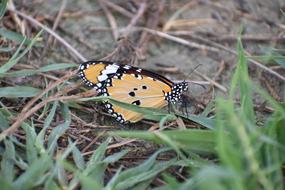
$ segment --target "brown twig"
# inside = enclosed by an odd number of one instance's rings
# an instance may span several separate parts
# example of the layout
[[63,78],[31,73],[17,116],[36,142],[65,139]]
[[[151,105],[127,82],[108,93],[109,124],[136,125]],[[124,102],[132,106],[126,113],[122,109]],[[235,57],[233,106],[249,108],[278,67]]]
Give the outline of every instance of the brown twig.
[[220,76],[223,71],[224,71],[225,67],[225,62],[222,60],[220,63],[219,69],[218,70],[215,74],[213,78],[213,80],[216,80],[217,77]]
[[[177,31],[170,31],[166,33],[177,36],[186,36],[197,35],[209,36],[208,39],[215,41],[235,41],[237,40],[239,36],[234,34],[220,35],[219,36],[211,32],[207,31],[206,33],[202,32],[196,32],[190,31],[181,30]],[[274,41],[283,42],[285,41],[285,37],[283,36],[270,36],[266,34],[260,34],[256,35],[252,34],[246,34],[240,36],[242,40],[251,41]]]
[[[61,19],[67,4],[67,0],[63,0],[59,11],[57,15],[53,25],[52,30],[55,31],[59,24],[60,20]],[[47,41],[48,44],[51,43],[52,37],[53,36],[49,36],[48,40]]]
[[112,14],[109,10],[105,5],[105,1],[100,0],[98,1],[104,12],[105,13],[111,27],[113,36],[115,41],[116,40],[117,40],[119,36],[118,31],[117,27],[118,28],[116,21],[116,20]]
[[196,1],[191,1],[187,3],[180,8],[176,11],[175,12],[165,23],[162,30],[163,32],[167,32],[171,26],[171,24],[170,23],[177,19],[181,13],[182,13],[187,10],[188,10],[192,7],[196,6],[199,3]]
[[137,141],[137,139],[127,139],[123,141],[118,143],[114,144],[108,146],[107,149],[111,149],[120,147],[130,143],[133,142]]
[[220,50],[214,47],[212,47],[200,44],[193,42],[191,42],[182,38],[176,37],[163,32],[158,31],[146,28],[141,28],[141,29],[150,33],[154,35],[156,35],[167,39],[173,41],[187,46],[192,48],[196,48],[198,49],[211,51],[216,53],[217,52],[221,51]]
[[81,152],[84,153],[95,143],[96,143],[98,139],[106,133],[106,131],[102,131],[104,132],[99,133],[88,145],[83,148]]
[[30,116],[49,102],[57,100],[63,100],[66,98],[62,97],[57,97],[57,95],[51,97],[47,99],[33,107],[32,107],[36,101],[37,101],[46,94],[46,93],[60,84],[75,74],[78,71],[74,71],[67,74],[61,78],[57,81],[47,86],[45,90],[44,90],[36,96],[29,101],[22,110],[21,113],[17,116],[16,120],[12,125],[12,126],[5,130],[0,134],[0,141],[1,141],[7,136],[11,134],[21,125],[24,120]]
[[[135,139],[129,139],[131,140],[127,140],[114,144],[110,145],[106,148],[109,149],[107,150],[117,148],[123,146],[132,142],[138,141]],[[90,151],[82,153],[83,156],[89,155],[94,153],[94,149],[93,151]]]
[[69,50],[74,54],[72,54],[76,59],[80,59],[80,61],[84,62],[88,60],[80,53],[67,42],[61,37],[51,29],[39,22],[35,19],[23,13],[16,10],[8,9],[10,11],[14,12],[27,20],[36,25],[40,27],[44,30],[48,32],[50,34],[57,40],[61,43]]
[[[151,3],[155,3],[155,7],[153,7],[157,10],[153,11],[148,11],[149,16],[148,16],[146,24],[146,28],[157,30],[156,29],[159,23],[159,18],[162,13],[164,9],[165,4],[165,0],[161,0],[159,1],[154,1]],[[140,50],[142,55],[144,55],[148,43],[151,38],[151,34],[150,36],[149,32],[143,31],[139,40],[138,45],[138,46]]]
[[132,13],[121,7],[116,4],[113,3],[107,0],[104,1],[104,2],[106,5],[114,10],[115,10],[125,16],[131,18],[135,17],[134,16]]
[[139,10],[138,10],[136,15],[132,18],[130,22],[126,28],[123,36],[126,37],[128,36],[130,32],[132,27],[134,27],[140,18],[144,13],[147,7],[146,0],[143,0],[140,5]]
[[197,71],[194,71],[194,73],[198,75],[204,79],[208,81],[213,85],[225,93],[227,93],[228,90],[225,88],[227,87],[225,87],[213,80],[208,77]]
[[[25,36],[26,35],[25,32],[26,31],[25,24],[13,11],[12,13],[12,17],[16,24],[19,26],[21,34]],[[12,0],[8,1],[7,9],[8,8],[10,10],[15,10],[15,6]]]

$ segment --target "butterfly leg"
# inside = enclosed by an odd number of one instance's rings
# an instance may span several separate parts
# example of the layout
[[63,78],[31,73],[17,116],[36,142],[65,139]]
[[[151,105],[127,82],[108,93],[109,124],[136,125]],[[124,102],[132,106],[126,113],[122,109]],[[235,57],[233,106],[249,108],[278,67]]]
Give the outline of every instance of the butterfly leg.
[[188,116],[188,105],[189,99],[188,101],[187,96],[183,95],[181,97],[182,111],[183,114]]

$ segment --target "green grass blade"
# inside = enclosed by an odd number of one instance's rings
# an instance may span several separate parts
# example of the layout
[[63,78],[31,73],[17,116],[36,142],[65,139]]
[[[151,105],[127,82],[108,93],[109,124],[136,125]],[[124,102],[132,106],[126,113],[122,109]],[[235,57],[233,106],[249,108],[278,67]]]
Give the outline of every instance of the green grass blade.
[[103,162],[102,162],[105,156],[105,153],[107,149],[108,143],[110,142],[110,138],[109,138],[105,141],[95,150],[86,166],[86,168],[83,172],[83,174],[90,177],[94,179],[98,184],[103,185],[104,181],[104,173],[106,169],[107,166],[108,165]]
[[5,179],[8,183],[11,183],[13,180],[15,176],[15,159],[16,161],[15,154],[15,148],[13,143],[9,139],[5,139],[4,141],[5,147],[5,151],[2,158],[1,163],[1,178]]
[[62,190],[52,178],[48,180],[47,180],[44,185],[44,188],[42,189],[47,190]]
[[25,45],[29,45],[32,41],[29,39],[28,39],[20,34],[20,33],[15,32],[5,29],[1,28],[3,29],[0,29],[0,36],[3,36],[4,38],[19,42],[24,44]]
[[43,128],[42,129],[37,136],[35,141],[35,145],[39,150],[40,154],[45,153],[45,151],[46,151],[44,147],[45,139],[45,134],[48,127],[50,127],[50,125],[55,115],[56,110],[58,105],[58,103],[56,100],[53,104],[51,109],[49,113],[44,122]]
[[63,166],[59,164],[56,164],[55,168],[56,172],[57,181],[58,181],[61,187],[66,187],[68,183],[67,180],[68,182],[68,175],[65,170]]
[[[144,118],[151,120],[157,121],[161,121],[164,119],[170,120],[174,120],[177,118],[175,114],[170,114],[164,110],[149,108],[142,108],[135,105],[125,103],[115,100],[114,99],[101,96],[97,97],[87,98],[85,98],[80,99],[79,101],[91,101],[89,100],[100,101],[109,100],[111,103],[119,106],[129,110],[144,114]],[[180,114],[177,114],[177,116],[187,119],[191,120],[200,124],[207,128],[214,129],[215,121],[211,119],[205,117],[192,115],[185,116]]]
[[48,138],[48,152],[53,153],[57,145],[57,141],[61,135],[63,135],[67,129],[68,129],[71,122],[71,118],[69,110],[67,105],[66,104],[62,104],[61,106],[62,112],[63,117],[65,121],[61,124],[54,128],[51,132],[51,133]]
[[54,118],[55,114],[58,104],[58,103],[56,100],[53,104],[51,109],[50,112],[46,118],[44,122],[44,127],[43,129],[50,126],[51,123]]
[[237,47],[238,55],[238,59],[237,68],[239,75],[240,92],[241,108],[241,113],[246,117],[248,121],[254,123],[255,125],[255,116],[253,108],[252,95],[252,89],[250,85],[250,80],[248,74],[247,60],[245,55],[243,47],[240,39],[239,38]]
[[128,153],[128,150],[123,150],[117,153],[115,153],[107,157],[103,160],[103,164],[104,163],[108,164],[113,163],[117,161],[122,158],[122,157]]
[[73,159],[77,168],[82,171],[85,168],[86,164],[84,160],[84,158],[80,151],[79,150],[75,145],[72,150],[72,153]]
[[[178,147],[187,151],[198,151],[214,153],[215,151],[215,135],[213,131],[203,130],[189,129],[184,130],[166,131],[159,132],[163,135],[167,137],[177,145]],[[115,132],[110,132],[107,134],[112,135],[117,135],[122,137],[131,138],[138,138],[146,140],[150,140],[155,142],[158,144],[165,144],[167,145],[168,143],[162,139],[157,135],[156,134],[151,132],[137,131],[113,131]]]
[[1,123],[0,127],[1,131],[5,130],[5,129],[9,128],[8,120],[7,119],[4,114],[3,114],[1,110],[0,111],[0,123]]
[[45,72],[59,70],[70,68],[77,68],[78,66],[77,64],[67,63],[59,63],[57,64],[50,64],[46,66],[42,67],[37,70],[40,72]]
[[63,153],[59,153],[56,160],[56,163],[53,169],[54,171],[55,176],[56,176],[58,181],[61,187],[62,186],[67,186],[68,182],[68,175],[65,170],[63,165],[60,163],[63,163],[71,153],[73,149],[76,145],[77,141],[73,142],[69,139],[68,140],[69,143],[68,146],[64,151]]
[[0,47],[0,52],[2,52],[7,53],[12,51],[13,50],[15,49],[11,47]]
[[112,180],[113,189],[119,182],[126,181],[130,178],[137,175],[137,174],[144,173],[148,171],[153,167],[156,162],[156,159],[159,154],[169,149],[160,149],[160,150],[156,152],[149,158],[137,167],[131,168],[123,172],[123,173],[121,172],[119,176],[116,176],[116,179]]
[[10,184],[6,179],[5,181],[5,178],[0,177],[0,186],[2,190],[15,190],[17,189],[13,187],[11,182]]
[[38,181],[50,167],[52,163],[52,162],[51,158],[47,155],[43,155],[43,156],[33,162],[28,169],[13,182],[13,186],[17,188],[15,189],[32,189]]
[[[136,175],[130,177],[124,181],[121,181],[116,184],[115,189],[119,190],[128,189],[128,188],[131,189],[136,185],[147,180],[152,179],[156,176],[161,172],[165,170],[171,166],[174,165],[175,161],[176,160],[171,160],[169,161],[163,162],[159,162],[154,165],[153,166],[150,170],[146,171],[141,173],[137,172]],[[124,171],[120,174],[123,175]]]
[[215,119],[208,118],[200,115],[196,115],[190,114],[186,116],[178,114],[177,115],[177,116],[187,119],[191,121],[193,121],[209,129],[215,129],[215,121],[216,123]]
[[109,142],[111,140],[109,139],[108,139],[100,145],[94,152],[91,157],[88,163],[87,162],[86,170],[83,172],[88,175],[89,174],[93,171],[96,166],[103,160],[105,153],[106,150]]
[[[179,188],[181,185],[176,179],[175,177],[167,173],[163,173],[162,175],[165,182],[166,180],[167,187],[168,185],[167,189],[179,189]],[[157,188],[156,190],[158,190]]]
[[7,73],[0,73],[0,78],[4,78],[17,77],[25,77],[35,75],[39,73],[41,73],[36,70],[27,69],[29,70],[26,69],[21,70]]
[[117,105],[123,108],[134,111],[135,112],[141,113],[145,116],[143,117],[151,120],[158,121],[159,121],[165,117],[173,118],[177,118],[176,117],[174,114],[170,114],[167,112],[163,110],[151,108],[143,108],[135,105],[129,104],[115,100],[111,98],[102,96],[98,96],[100,97],[84,98],[78,100],[81,101],[88,101],[92,100],[97,101],[102,101],[107,100],[111,103],[115,105]]
[[[100,190],[104,188],[93,178],[88,176],[86,176],[85,172],[80,172],[76,169],[70,164],[63,160],[61,164],[65,167],[64,168],[72,172],[79,180],[82,187],[82,189],[87,190],[92,190],[96,189]],[[72,186],[71,185],[70,189],[74,189],[76,187]]]
[[115,186],[122,170],[122,167],[120,167],[116,172],[116,173],[108,183],[103,190],[107,190],[114,189]]
[[232,189],[240,189],[234,185],[235,182],[237,177],[232,171],[225,168],[219,166],[209,165],[210,166],[205,166],[199,170],[195,176],[191,179],[190,183],[185,182],[179,189],[183,190],[192,189],[217,189],[221,190]]
[[8,71],[10,69],[25,55],[32,47],[36,42],[41,34],[42,32],[41,30],[31,41],[25,50],[24,50],[19,54],[21,48],[25,41],[26,40],[23,40],[20,46],[17,51],[12,57],[9,61],[0,67],[0,73],[4,73]]
[[2,0],[0,4],[0,18],[1,20],[4,15],[5,14],[8,1],[9,0]]
[[38,152],[35,146],[36,134],[35,129],[27,124],[28,123],[23,123],[22,126],[23,130],[24,129],[26,136],[26,153],[28,164],[31,165],[37,158],[37,152]]
[[41,90],[37,88],[26,86],[16,86],[14,87],[6,87],[0,88],[0,97],[14,98],[21,97],[33,97],[37,95]]
[[155,178],[149,178],[151,179],[147,179],[143,181],[138,183],[139,184],[134,185],[133,189],[140,190],[144,190],[148,188],[148,187],[152,187],[150,185]]
[[69,68],[74,68],[78,66],[75,64],[67,63],[63,63],[61,64],[53,64],[42,67],[38,69],[25,69],[23,70],[0,74],[0,78],[13,77],[23,77],[35,75],[40,73],[52,71],[56,71]]
[[[265,143],[261,150],[259,154],[262,159],[262,161],[267,168],[268,168],[269,172],[267,172],[267,178],[269,178],[273,185],[275,190],[280,190],[284,189],[284,183],[283,176],[282,172],[283,164],[285,161],[285,153],[284,149],[280,150],[276,144],[266,143]],[[285,131],[283,126],[285,126],[285,118],[283,118],[283,120],[278,119],[278,114],[274,114],[273,116],[267,124],[266,128],[264,128],[264,133],[270,138],[276,139],[278,142],[278,138],[279,139],[284,141],[285,135]]]

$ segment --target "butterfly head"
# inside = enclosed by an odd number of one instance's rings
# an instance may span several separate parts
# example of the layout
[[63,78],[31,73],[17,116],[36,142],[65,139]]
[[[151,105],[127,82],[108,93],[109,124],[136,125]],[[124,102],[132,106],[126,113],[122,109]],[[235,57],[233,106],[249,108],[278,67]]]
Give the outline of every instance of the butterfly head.
[[165,94],[165,97],[167,101],[171,103],[175,103],[181,99],[181,97],[182,93],[188,90],[188,83],[186,81],[182,81],[184,82],[174,84],[172,88],[171,87],[171,92]]
[[188,90],[188,83],[185,81],[182,82],[177,84],[177,85],[181,86],[182,91],[185,92]]

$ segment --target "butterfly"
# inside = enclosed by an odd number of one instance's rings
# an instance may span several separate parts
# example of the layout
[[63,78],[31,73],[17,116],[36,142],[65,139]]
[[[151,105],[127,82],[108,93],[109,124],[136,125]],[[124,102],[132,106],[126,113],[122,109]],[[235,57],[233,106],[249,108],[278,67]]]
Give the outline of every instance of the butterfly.
[[[87,86],[91,87],[96,89],[99,95],[110,97],[118,101],[135,105],[140,107],[159,108],[164,107],[170,103],[175,103],[181,99],[182,93],[188,89],[188,83],[184,81],[179,83],[175,83],[168,79],[156,73],[143,69],[127,65],[121,65],[115,62],[101,61],[90,61],[82,63],[79,67],[79,75],[83,80]],[[143,114],[123,108],[113,104],[107,100],[103,102],[108,112],[112,115],[121,123],[129,123],[127,122],[135,123],[143,118]]]

